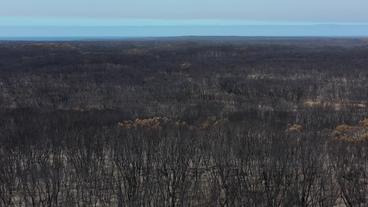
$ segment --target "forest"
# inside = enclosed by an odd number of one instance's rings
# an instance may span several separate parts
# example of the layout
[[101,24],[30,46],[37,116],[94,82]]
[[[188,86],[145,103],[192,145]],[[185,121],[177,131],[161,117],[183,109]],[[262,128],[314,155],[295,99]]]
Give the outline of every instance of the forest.
[[368,205],[368,38],[301,38],[177,37],[95,41],[0,41],[0,207],[218,207],[362,207]]

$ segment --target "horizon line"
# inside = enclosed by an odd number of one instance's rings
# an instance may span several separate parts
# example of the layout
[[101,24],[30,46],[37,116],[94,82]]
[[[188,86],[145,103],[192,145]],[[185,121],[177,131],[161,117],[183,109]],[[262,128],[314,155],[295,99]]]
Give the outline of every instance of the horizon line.
[[4,37],[0,36],[0,42],[4,42],[8,41],[11,42],[16,41],[23,42],[59,42],[66,41],[64,42],[73,41],[119,41],[140,40],[144,40],[151,41],[149,40],[171,39],[175,40],[176,39],[191,39],[200,38],[198,39],[208,38],[209,41],[211,38],[234,39],[238,38],[249,39],[266,39],[270,40],[277,39],[297,39],[299,40],[306,39],[355,39],[368,38],[368,35],[346,36],[333,35],[325,36],[319,36],[308,35],[302,36],[244,36],[239,35],[239,36],[235,35],[229,36],[220,36],[212,35],[214,36],[204,35],[181,35],[177,36],[126,36],[128,37],[122,36],[34,36]]

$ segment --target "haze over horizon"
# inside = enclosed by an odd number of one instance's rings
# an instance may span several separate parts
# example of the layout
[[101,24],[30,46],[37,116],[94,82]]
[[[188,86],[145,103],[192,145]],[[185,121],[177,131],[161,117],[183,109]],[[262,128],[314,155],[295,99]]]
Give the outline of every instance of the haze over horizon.
[[151,1],[147,0],[126,1],[108,0],[103,1],[93,0],[66,0],[62,1],[30,0],[25,2],[21,0],[4,1],[0,8],[0,39],[28,37],[145,37],[168,36],[185,36],[189,35],[198,36],[368,36],[368,14],[366,10],[368,2],[361,0],[340,1],[326,0],[322,2],[317,0],[302,1],[282,0],[275,2],[270,2],[266,0],[253,1],[247,0],[188,0],[184,1],[162,0]]

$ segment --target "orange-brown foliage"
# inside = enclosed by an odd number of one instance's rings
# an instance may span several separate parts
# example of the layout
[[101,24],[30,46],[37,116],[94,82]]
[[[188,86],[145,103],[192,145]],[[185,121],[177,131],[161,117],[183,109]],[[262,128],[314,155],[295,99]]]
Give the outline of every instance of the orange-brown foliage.
[[291,124],[293,125],[289,125],[286,131],[289,132],[298,132],[298,133],[303,131],[303,129],[304,129],[302,125],[296,124]]
[[134,120],[130,120],[119,122],[118,125],[122,128],[129,129],[136,128],[155,129],[160,129],[162,128],[162,124],[167,122],[168,120],[167,118],[155,117],[151,118],[142,119],[138,118]]
[[347,124],[338,125],[333,132],[332,136],[335,140],[340,141],[355,143],[361,142],[364,141],[368,141],[368,119],[365,119],[361,121],[360,120],[359,125],[355,126],[345,125]]

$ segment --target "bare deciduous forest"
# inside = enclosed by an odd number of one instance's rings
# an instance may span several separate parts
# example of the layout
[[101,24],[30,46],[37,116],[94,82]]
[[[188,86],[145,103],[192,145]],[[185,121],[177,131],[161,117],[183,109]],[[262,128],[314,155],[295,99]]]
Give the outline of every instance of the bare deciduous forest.
[[210,38],[165,38],[117,41],[25,42],[0,42],[0,207],[155,207],[190,207],[194,206],[225,207],[241,206],[248,207],[316,206],[320,207],[343,206],[368,206],[368,39],[300,38]]

